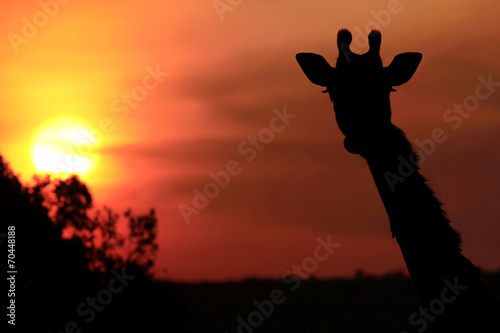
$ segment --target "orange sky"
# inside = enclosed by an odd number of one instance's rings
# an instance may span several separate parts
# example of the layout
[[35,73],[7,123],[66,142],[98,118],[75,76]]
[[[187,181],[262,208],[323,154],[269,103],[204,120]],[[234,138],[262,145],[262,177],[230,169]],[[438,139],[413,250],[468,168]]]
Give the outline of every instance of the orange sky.
[[[54,1],[42,0],[54,14],[44,22],[39,1],[10,2],[0,13],[0,29],[4,38],[0,46],[0,99],[2,114],[0,129],[0,152],[26,182],[35,171],[31,155],[34,137],[44,125],[61,116],[76,117],[101,134],[92,152],[100,159],[86,178],[98,205],[106,204],[121,210],[129,206],[140,212],[154,206],[159,214],[160,247],[157,265],[158,275],[177,280],[219,280],[249,277],[280,277],[282,273],[313,254],[317,237],[328,237],[342,245],[314,273],[318,277],[351,276],[357,267],[374,274],[405,269],[396,241],[390,238],[388,220],[364,160],[345,151],[328,97],[306,79],[293,56],[302,51],[321,53],[333,64],[337,55],[335,40],[337,30],[346,26],[354,33],[355,51],[366,51],[362,32],[378,18],[383,37],[381,54],[386,66],[398,52],[418,51],[424,58],[412,80],[392,95],[393,122],[405,130],[411,140],[428,138],[435,127],[443,128],[448,137],[422,164],[422,171],[441,200],[454,226],[462,233],[464,253],[485,270],[500,268],[500,220],[497,207],[500,197],[500,157],[497,146],[500,141],[500,91],[495,91],[455,130],[442,118],[445,111],[475,93],[479,76],[499,81],[500,27],[497,22],[500,5],[492,1],[314,1],[245,1],[220,14],[212,1],[74,1],[54,7]],[[230,178],[230,183],[186,224],[178,208],[181,203],[192,205],[195,188],[201,189],[212,180],[209,173],[222,171],[232,159],[238,162],[242,171]],[[251,161],[237,148],[269,125],[275,110],[296,115]],[[144,78],[155,68],[167,74],[138,102],[125,103],[122,99],[144,85]],[[37,32],[26,30],[23,18],[40,23]],[[12,42],[13,34],[22,36],[24,31],[32,34],[21,43]],[[102,133],[101,122],[105,119],[108,133]]]

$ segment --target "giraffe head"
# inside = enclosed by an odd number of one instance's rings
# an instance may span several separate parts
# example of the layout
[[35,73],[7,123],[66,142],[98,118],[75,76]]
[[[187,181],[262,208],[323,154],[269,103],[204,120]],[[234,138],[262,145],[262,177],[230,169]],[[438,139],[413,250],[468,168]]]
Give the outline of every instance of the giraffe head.
[[344,146],[349,152],[362,154],[372,147],[382,143],[387,131],[394,127],[391,123],[390,92],[395,91],[393,87],[401,85],[409,81],[418,67],[422,57],[421,53],[403,53],[396,56],[389,66],[383,67],[379,52],[381,43],[381,33],[374,30],[369,34],[369,51],[361,55],[353,53],[350,49],[352,34],[347,30],[339,30],[337,37],[337,43],[339,54],[335,68],[330,66],[328,62],[320,55],[311,53],[300,53],[296,55],[296,59],[309,80],[314,84],[325,87],[333,102],[336,119],[340,129],[345,136]]

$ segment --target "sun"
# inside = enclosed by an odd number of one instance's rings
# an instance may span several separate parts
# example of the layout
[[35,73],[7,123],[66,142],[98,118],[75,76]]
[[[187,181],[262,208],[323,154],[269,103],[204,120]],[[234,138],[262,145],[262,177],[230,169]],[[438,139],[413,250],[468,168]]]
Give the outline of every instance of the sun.
[[47,173],[61,178],[65,178],[73,174],[77,174],[80,178],[84,178],[96,169],[99,157],[98,153],[98,149],[101,143],[96,131],[93,131],[91,126],[84,121],[75,117],[60,117],[54,118],[43,124],[38,128],[33,137],[33,141],[31,151],[33,164],[39,173]]

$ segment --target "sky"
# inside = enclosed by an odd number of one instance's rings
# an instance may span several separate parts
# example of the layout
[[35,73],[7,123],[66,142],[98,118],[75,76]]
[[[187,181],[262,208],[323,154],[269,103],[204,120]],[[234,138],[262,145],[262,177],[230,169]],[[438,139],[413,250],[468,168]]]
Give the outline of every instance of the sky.
[[[0,34],[5,36],[0,44],[0,108],[0,152],[25,183],[43,169],[54,142],[78,150],[65,165],[76,169],[92,191],[97,207],[110,206],[121,212],[129,206],[139,214],[154,206],[159,217],[157,276],[177,281],[219,281],[249,278],[280,278],[286,271],[310,262],[318,245],[328,241],[338,245],[327,259],[309,267],[309,275],[320,278],[350,277],[359,269],[370,275],[407,271],[396,241],[391,238],[388,219],[364,159],[345,151],[329,97],[307,80],[294,59],[297,52],[320,53],[333,65],[337,58],[336,32],[344,27],[353,31],[353,50],[362,53],[367,51],[366,32],[376,27],[382,34],[381,58],[386,67],[398,52],[421,52],[424,58],[412,79],[391,95],[393,122],[405,131],[414,144],[430,141],[434,129],[441,128],[447,139],[423,149],[422,172],[442,202],[453,225],[463,236],[463,253],[484,270],[500,269],[500,218],[497,210],[500,197],[500,154],[497,146],[500,141],[500,27],[498,23],[499,4],[493,1],[333,1],[265,0],[119,1],[20,1],[7,3],[0,14]],[[464,104],[474,111],[459,117],[449,109]]]

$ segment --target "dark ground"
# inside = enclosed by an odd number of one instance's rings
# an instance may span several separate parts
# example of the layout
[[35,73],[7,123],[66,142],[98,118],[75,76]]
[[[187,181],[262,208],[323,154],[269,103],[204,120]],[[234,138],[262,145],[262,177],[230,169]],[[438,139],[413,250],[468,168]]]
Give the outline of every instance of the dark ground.
[[[240,332],[244,333],[259,332],[364,332],[417,332],[422,326],[410,325],[409,318],[412,313],[418,311],[420,306],[410,280],[405,276],[396,274],[382,277],[362,277],[354,279],[317,280],[300,281],[300,285],[292,281],[287,282],[268,280],[248,280],[241,282],[187,284],[164,282],[166,289],[182,304],[189,308],[190,316],[185,328],[190,332],[216,332],[225,333]],[[500,272],[495,274],[485,274],[484,281],[497,298],[500,298]],[[281,304],[274,304],[272,311],[270,305],[271,294],[275,289],[274,298]],[[264,306],[259,315],[254,300]],[[240,316],[245,323],[237,320]]]

